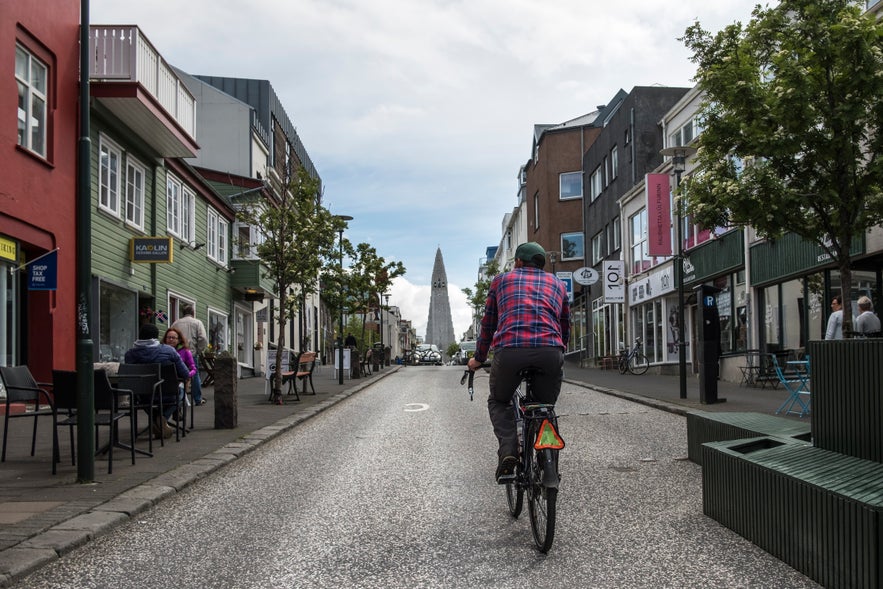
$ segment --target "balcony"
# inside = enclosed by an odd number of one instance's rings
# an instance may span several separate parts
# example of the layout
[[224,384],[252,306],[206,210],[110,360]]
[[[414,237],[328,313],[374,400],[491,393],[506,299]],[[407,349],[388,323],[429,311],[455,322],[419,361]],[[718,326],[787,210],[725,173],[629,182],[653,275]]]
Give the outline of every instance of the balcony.
[[105,107],[164,157],[194,157],[199,149],[195,139],[196,113],[196,99],[137,26],[108,26],[90,26],[90,93],[94,100]]

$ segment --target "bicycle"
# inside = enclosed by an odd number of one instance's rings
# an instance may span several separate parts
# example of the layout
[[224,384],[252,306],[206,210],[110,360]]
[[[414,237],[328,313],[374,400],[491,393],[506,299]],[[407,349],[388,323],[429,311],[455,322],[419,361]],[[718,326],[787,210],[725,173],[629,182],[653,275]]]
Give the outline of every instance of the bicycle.
[[[532,381],[536,371],[531,367],[518,372],[524,387],[519,387],[513,395],[513,406],[515,413],[520,452],[519,460],[514,474],[505,480],[505,487],[508,509],[513,518],[518,518],[522,511],[525,492],[527,496],[529,517],[534,541],[540,552],[547,553],[552,546],[555,529],[557,496],[560,477],[558,470],[558,452],[566,445],[558,432],[557,416],[553,405],[532,402]],[[474,372],[467,370],[460,381],[462,385],[468,377],[470,400],[473,396],[473,382]]]
[[649,360],[641,349],[642,339],[640,336],[635,339],[634,347],[630,350],[622,349],[619,360],[619,370],[621,374],[625,374],[626,372],[630,372],[635,375],[642,375],[647,372],[649,365]]

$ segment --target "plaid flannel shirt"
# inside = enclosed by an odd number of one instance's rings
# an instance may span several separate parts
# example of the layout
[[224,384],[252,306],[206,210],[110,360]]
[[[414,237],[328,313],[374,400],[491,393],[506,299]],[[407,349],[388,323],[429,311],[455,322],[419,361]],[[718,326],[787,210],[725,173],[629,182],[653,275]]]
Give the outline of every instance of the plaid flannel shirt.
[[569,340],[570,330],[570,311],[566,287],[563,281],[541,269],[530,267],[521,267],[497,276],[491,281],[474,358],[484,363],[491,348],[496,349],[510,347],[522,348],[539,347],[558,347],[564,350]]

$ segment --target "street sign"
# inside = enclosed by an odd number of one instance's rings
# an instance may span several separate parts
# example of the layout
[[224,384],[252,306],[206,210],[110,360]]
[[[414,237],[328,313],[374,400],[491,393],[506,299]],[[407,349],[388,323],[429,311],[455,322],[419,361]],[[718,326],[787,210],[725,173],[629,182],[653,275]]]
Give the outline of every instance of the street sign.
[[581,285],[586,286],[596,283],[599,279],[599,273],[594,269],[587,267],[582,267],[573,272],[573,277],[574,281]]

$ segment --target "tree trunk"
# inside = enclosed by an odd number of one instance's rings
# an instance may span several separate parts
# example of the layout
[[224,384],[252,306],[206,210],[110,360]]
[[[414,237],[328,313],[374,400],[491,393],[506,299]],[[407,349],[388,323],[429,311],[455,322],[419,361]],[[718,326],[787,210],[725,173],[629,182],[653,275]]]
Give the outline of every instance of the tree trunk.
[[844,339],[851,339],[853,335],[852,306],[851,301],[851,260],[849,256],[845,256],[840,262],[839,268],[841,283],[842,318],[843,320],[842,327]]

